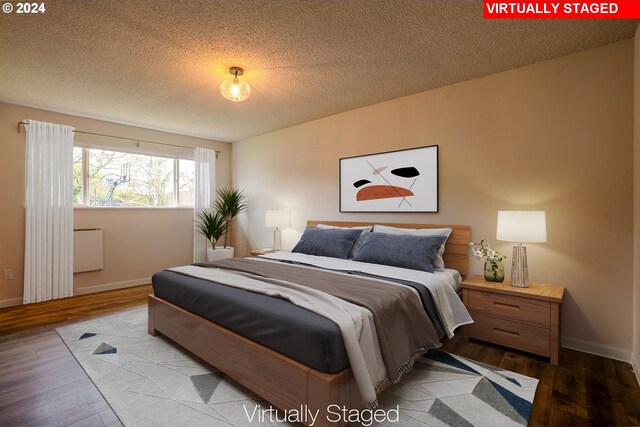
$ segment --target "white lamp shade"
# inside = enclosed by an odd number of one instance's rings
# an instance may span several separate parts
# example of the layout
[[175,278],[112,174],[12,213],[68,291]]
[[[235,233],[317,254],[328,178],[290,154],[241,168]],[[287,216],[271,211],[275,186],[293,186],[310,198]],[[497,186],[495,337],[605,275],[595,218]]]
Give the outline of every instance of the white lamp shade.
[[291,212],[286,210],[267,210],[265,214],[265,226],[268,228],[277,228],[281,229],[289,227],[291,224]]
[[496,240],[525,243],[547,242],[546,227],[546,220],[545,211],[498,211],[497,230]]

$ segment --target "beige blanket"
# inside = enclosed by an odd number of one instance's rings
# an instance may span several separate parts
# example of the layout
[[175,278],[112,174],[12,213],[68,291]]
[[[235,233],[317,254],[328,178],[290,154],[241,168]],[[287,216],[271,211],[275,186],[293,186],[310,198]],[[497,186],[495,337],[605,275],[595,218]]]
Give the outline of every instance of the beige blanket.
[[[387,381],[398,382],[406,372],[411,370],[416,359],[430,349],[440,346],[437,334],[420,301],[413,289],[356,276],[278,263],[268,263],[247,259],[230,259],[214,263],[198,264],[219,272],[232,271],[245,276],[251,280],[257,278],[270,284],[266,287],[257,286],[249,287],[244,282],[240,287],[237,280],[229,280],[228,275],[195,273],[191,270],[198,267],[183,267],[172,270],[233,286],[283,298],[335,321],[340,328],[354,375],[362,396],[369,407],[377,407],[377,399],[373,390],[377,391]],[[348,302],[367,309],[374,319],[374,331],[353,337],[353,330],[347,327],[343,315],[344,305],[339,302]],[[375,368],[375,353],[381,351],[385,370],[383,378]],[[361,322],[356,328],[365,329],[369,325],[363,315],[357,315],[357,322]],[[379,345],[373,346],[366,339],[367,334],[377,338]],[[273,288],[274,285],[294,288],[284,291],[280,288]],[[329,295],[338,299],[326,301]]]
[[214,268],[204,268],[192,265],[168,269],[172,271],[229,286],[287,300],[298,306],[332,320],[339,328],[356,382],[361,395],[368,408],[377,407],[377,395],[375,385],[383,384],[387,378],[386,371],[382,358],[372,314],[366,309],[320,291],[298,284],[237,271]]
[[415,292],[409,287],[402,287],[362,277],[343,274],[279,263],[268,263],[247,259],[235,258],[208,264],[208,266],[238,271],[300,284],[329,294],[357,305],[367,308],[373,315],[382,354],[388,378],[392,382],[398,382],[403,374],[411,369],[416,358],[421,356],[426,350],[439,346],[439,339],[434,327]]

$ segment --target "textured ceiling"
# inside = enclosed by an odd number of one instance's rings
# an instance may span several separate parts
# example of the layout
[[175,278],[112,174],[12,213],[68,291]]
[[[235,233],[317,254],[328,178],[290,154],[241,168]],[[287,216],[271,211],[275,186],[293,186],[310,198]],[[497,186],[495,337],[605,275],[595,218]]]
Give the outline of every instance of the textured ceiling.
[[[55,0],[46,2],[45,15],[0,14],[0,100],[8,101],[227,141],[233,141],[348,110],[595,47],[633,36],[638,20],[483,20],[482,1],[356,0],[184,1],[150,0]],[[232,65],[245,68],[245,78],[253,90],[248,101],[233,103],[222,97],[218,87]]]

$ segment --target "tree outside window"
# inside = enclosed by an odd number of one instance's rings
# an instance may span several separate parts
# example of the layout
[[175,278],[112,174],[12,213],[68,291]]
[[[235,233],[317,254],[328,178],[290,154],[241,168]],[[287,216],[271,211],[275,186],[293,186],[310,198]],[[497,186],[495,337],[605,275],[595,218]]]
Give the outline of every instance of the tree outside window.
[[[193,177],[194,161],[178,159],[97,149],[87,149],[75,148],[74,153],[74,197],[76,201],[86,201],[88,206],[97,207],[119,206],[124,207],[168,207],[193,205]],[[88,185],[86,197],[83,191],[83,174],[85,174]],[[82,167],[83,155],[88,156],[88,166],[85,172]]]

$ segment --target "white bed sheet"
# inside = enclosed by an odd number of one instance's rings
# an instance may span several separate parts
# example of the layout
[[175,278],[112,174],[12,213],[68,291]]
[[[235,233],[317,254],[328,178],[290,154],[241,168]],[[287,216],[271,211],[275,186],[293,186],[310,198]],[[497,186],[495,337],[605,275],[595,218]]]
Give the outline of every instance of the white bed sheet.
[[451,286],[453,290],[457,293],[460,291],[460,284],[462,280],[462,276],[457,270],[448,268],[445,267],[445,270],[440,272],[436,272],[433,274],[441,275],[445,275],[448,277],[445,279],[447,285]]

